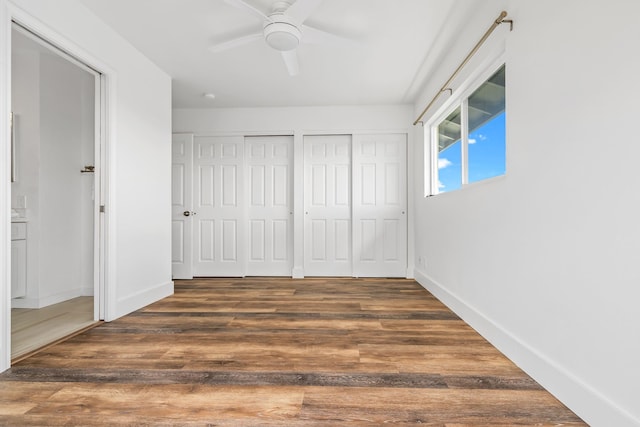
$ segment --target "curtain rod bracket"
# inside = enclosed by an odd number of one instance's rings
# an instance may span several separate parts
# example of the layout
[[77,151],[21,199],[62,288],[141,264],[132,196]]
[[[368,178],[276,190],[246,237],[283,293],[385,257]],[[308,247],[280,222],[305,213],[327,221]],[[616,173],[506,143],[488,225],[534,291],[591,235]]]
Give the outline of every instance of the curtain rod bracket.
[[503,23],[509,23],[510,27],[510,31],[513,31],[513,27],[514,25],[513,20],[505,20],[507,19],[500,21],[501,25]]

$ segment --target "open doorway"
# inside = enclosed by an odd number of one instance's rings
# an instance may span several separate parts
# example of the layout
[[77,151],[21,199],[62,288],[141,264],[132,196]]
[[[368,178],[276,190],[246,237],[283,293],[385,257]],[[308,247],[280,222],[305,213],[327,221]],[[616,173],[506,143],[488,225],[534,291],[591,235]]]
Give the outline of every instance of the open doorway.
[[101,318],[100,307],[100,171],[101,77],[99,73],[15,23],[12,29],[11,59],[12,63],[11,96],[12,110],[11,257],[12,276],[11,281],[11,359],[16,360],[48,344],[92,325]]

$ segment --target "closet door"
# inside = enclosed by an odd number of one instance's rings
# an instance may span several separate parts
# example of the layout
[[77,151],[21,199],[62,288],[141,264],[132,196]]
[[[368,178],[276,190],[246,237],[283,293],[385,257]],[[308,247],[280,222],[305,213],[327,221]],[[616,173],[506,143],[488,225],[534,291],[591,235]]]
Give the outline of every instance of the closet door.
[[172,275],[174,279],[192,279],[193,275],[192,268],[192,236],[193,218],[192,214],[193,150],[193,134],[174,134],[172,141]]
[[304,255],[304,276],[352,276],[351,223],[351,135],[321,135],[304,137],[305,185],[304,204],[305,208]]
[[406,134],[381,134],[379,135],[355,135],[353,139],[353,228],[354,276],[363,277],[406,277],[407,269],[407,214]]
[[248,191],[248,246],[247,275],[260,276],[291,276],[293,261],[292,169],[293,149],[293,136],[267,136],[265,137],[245,137]]
[[194,141],[194,179],[193,186],[194,222],[193,275],[197,277],[226,276],[243,276],[245,270],[244,205],[245,196],[243,182],[244,173],[243,166],[244,137],[196,137]]

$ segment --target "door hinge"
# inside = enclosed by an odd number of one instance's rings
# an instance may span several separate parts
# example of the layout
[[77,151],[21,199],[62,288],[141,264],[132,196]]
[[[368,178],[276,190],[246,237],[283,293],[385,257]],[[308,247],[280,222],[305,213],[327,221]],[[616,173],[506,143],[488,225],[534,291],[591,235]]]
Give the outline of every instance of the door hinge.
[[105,213],[105,205],[100,205],[99,210],[100,213]]

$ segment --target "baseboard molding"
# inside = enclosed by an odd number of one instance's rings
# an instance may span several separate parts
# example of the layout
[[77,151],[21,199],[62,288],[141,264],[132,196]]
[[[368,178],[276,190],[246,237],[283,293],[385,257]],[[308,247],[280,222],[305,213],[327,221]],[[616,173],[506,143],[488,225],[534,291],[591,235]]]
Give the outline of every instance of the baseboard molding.
[[38,303],[39,305],[39,300],[34,298],[29,298],[24,297],[20,298],[15,298],[11,299],[11,308],[18,308],[35,309],[39,308]]
[[118,299],[115,309],[115,317],[112,319],[107,319],[110,321],[131,313],[139,309],[171,295],[174,293],[174,281],[170,281],[155,286],[122,299]]
[[446,305],[506,356],[544,387],[591,426],[640,426],[640,420],[622,408],[564,368],[538,351],[456,295],[432,279],[416,267],[414,273],[416,281]]
[[12,299],[11,304],[12,308],[20,308],[39,309],[75,298],[86,295],[83,288],[79,288],[59,293],[40,298],[18,298]]

